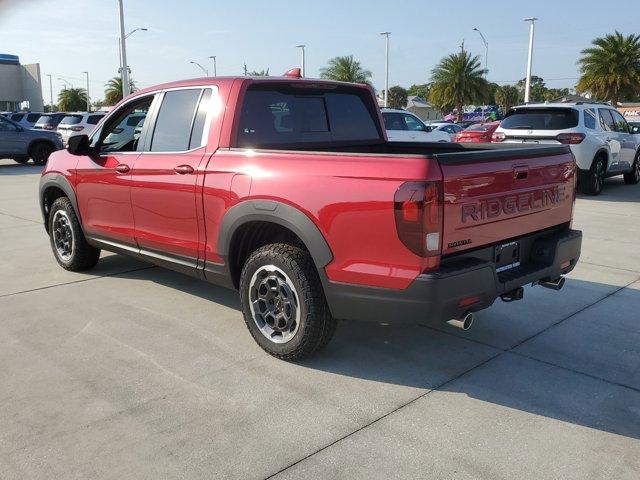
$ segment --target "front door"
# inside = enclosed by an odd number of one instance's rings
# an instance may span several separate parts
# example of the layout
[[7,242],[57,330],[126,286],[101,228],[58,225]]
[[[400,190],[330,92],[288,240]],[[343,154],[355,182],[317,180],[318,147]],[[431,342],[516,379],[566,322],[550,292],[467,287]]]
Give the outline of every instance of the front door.
[[617,110],[610,110],[616,125],[616,130],[619,135],[621,147],[620,154],[620,160],[621,168],[626,171],[631,170],[636,154],[636,142],[633,134],[631,134],[631,129],[623,116]]
[[150,120],[153,124],[146,138],[143,151],[133,164],[131,198],[135,227],[135,237],[142,254],[158,262],[169,262],[173,268],[189,271],[196,267],[200,248],[197,209],[200,204],[196,197],[196,181],[201,163],[206,157],[206,136],[203,132],[208,132],[207,116],[209,109],[212,88],[191,88],[165,91],[162,95],[157,112]]
[[148,112],[154,99],[154,94],[129,101],[110,115],[103,125],[92,135],[91,144],[98,151],[95,155],[79,157],[76,169],[77,177],[77,194],[78,206],[86,234],[99,240],[116,243],[116,246],[137,250],[135,243],[133,213],[131,205],[131,170],[142,146],[140,132],[133,133],[126,138],[119,138],[117,143],[110,141],[113,132],[123,119],[131,115]]
[[601,130],[597,133],[608,146],[610,151],[610,161],[608,165],[607,171],[612,172],[623,170],[621,163],[621,150],[622,148],[620,135],[616,130],[616,123],[611,113],[610,109],[602,108],[598,108]]
[[26,156],[27,152],[27,144],[22,145],[22,141],[20,137],[21,132],[18,130],[21,128],[11,122],[0,116],[0,155],[12,156],[21,154]]

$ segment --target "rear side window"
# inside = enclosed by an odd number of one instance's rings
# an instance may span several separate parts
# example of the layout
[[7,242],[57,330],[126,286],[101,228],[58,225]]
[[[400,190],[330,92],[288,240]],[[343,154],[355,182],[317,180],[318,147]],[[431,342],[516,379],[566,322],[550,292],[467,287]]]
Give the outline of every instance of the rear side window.
[[197,148],[206,144],[205,131],[205,126],[207,114],[209,111],[211,103],[212,91],[211,89],[205,89],[202,95],[195,117],[190,140],[189,149]]
[[103,117],[103,115],[90,115],[87,120],[87,124],[95,125],[99,123],[99,122]]
[[253,85],[246,92],[241,112],[237,142],[238,147],[273,148],[309,144],[328,144],[334,142],[367,142],[381,140],[372,112],[367,106],[366,100],[368,92],[354,88],[316,89],[291,87],[287,85],[278,86],[279,85]]
[[501,124],[501,128],[506,129],[541,130],[561,130],[573,128],[578,125],[579,115],[577,110],[570,108],[522,108],[509,111]]
[[47,115],[44,115],[39,117],[36,123],[39,124],[47,124],[53,122],[53,118],[52,117]]
[[383,117],[385,125],[385,129],[394,131],[407,130],[407,126],[403,115],[398,113],[384,113]]
[[610,111],[606,109],[599,109],[600,124],[603,129],[607,131],[616,131],[616,126],[615,121],[614,121]]
[[37,122],[41,115],[40,113],[32,113],[27,115],[27,121],[31,123],[33,123]]
[[196,106],[200,97],[201,89],[187,89],[166,92],[159,111],[154,131],[150,151],[165,152],[185,151],[189,149],[190,139]]
[[584,123],[586,128],[591,129],[596,129],[596,114],[594,109],[585,109],[584,112]]
[[80,123],[82,119],[82,115],[67,115],[61,120],[60,125],[72,125]]

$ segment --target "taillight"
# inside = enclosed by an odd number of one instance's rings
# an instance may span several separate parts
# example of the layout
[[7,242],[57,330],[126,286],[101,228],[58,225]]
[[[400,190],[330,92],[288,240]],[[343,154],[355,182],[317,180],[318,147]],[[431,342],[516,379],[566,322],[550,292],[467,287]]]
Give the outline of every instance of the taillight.
[[583,141],[586,136],[584,133],[561,133],[556,136],[556,140],[563,144],[579,144]]
[[78,132],[83,130],[85,128],[82,126],[76,126],[69,128],[73,131]]
[[423,257],[438,256],[441,252],[442,213],[443,204],[441,182],[406,182],[397,189],[394,198],[394,207],[397,233],[402,243],[414,253]]
[[506,139],[506,135],[502,132],[497,132],[492,135],[491,140],[493,142],[499,143],[504,141]]

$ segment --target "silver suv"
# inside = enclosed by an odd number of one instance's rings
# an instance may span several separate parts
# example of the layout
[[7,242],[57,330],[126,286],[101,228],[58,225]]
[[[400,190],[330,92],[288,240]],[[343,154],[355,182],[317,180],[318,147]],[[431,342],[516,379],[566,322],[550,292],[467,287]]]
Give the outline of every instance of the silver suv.
[[626,184],[637,184],[640,180],[640,163],[639,159],[640,135],[634,134],[622,115],[608,103],[555,103],[531,104],[515,107],[508,112],[498,128],[493,134],[492,141],[510,143],[563,144],[569,145],[575,157],[579,171],[578,180],[581,190],[588,195],[598,195],[602,190],[605,178],[622,174]]

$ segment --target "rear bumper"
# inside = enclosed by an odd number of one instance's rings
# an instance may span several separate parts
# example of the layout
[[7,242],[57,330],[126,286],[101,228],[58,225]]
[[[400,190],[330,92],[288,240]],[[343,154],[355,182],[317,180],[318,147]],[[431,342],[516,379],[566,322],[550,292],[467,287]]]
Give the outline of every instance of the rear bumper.
[[[444,259],[439,270],[418,276],[409,287],[403,290],[397,290],[341,284],[327,281],[325,292],[333,316],[340,319],[366,320],[385,323],[396,322],[425,322],[437,323],[460,317],[470,311],[478,311],[491,306],[499,296],[527,284],[547,280],[553,280],[571,271],[579,260],[582,238],[582,232],[565,228],[537,233],[519,238],[522,248],[522,266],[498,273],[493,262],[493,247],[484,248],[461,256]],[[461,306],[460,301],[477,296],[477,301],[467,306]]]

